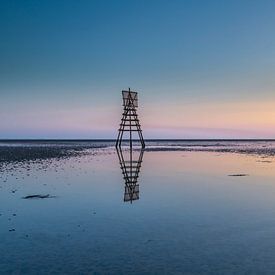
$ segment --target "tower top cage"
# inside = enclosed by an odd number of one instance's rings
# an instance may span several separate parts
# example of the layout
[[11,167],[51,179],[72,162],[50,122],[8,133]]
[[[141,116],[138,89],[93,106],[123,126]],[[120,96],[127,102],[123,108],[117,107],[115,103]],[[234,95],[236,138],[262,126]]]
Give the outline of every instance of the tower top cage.
[[138,107],[138,93],[130,90],[130,87],[128,91],[124,90],[122,91],[123,105],[125,107],[134,107],[134,108]]

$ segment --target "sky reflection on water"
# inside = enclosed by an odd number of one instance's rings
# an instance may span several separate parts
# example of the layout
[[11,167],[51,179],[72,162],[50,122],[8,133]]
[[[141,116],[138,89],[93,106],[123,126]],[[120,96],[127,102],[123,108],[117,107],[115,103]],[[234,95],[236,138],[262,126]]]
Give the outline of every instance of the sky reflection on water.
[[[125,183],[116,150],[104,148],[101,153],[56,161],[40,170],[35,162],[30,166],[30,170],[15,170],[7,176],[2,174],[0,193],[0,221],[1,251],[0,269],[5,273],[16,272],[23,273],[90,273],[94,272],[111,274],[148,273],[173,273],[177,272],[196,273],[268,273],[274,270],[275,224],[275,161],[272,157],[266,158],[228,153],[206,152],[144,152],[138,179],[139,199],[131,203],[125,203]],[[31,194],[49,194],[57,197],[48,199],[26,200],[21,198]],[[232,174],[248,174],[244,177],[228,177]]]

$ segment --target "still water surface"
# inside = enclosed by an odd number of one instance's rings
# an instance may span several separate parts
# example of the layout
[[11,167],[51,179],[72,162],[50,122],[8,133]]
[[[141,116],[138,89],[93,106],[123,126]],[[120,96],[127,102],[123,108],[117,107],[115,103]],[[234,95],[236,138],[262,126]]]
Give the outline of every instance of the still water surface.
[[[152,151],[144,152],[135,188],[131,190],[125,184],[129,178],[125,177],[125,172],[121,167],[117,153],[113,148],[105,148],[66,159],[55,159],[50,162],[43,161],[20,165],[13,169],[2,169],[0,181],[0,266],[1,274],[15,273],[50,274],[85,274],[89,273],[106,274],[173,274],[177,273],[198,274],[271,274],[275,268],[275,160],[273,156],[252,155],[225,152],[163,151]],[[40,199],[23,199],[26,195],[49,194],[50,198]],[[140,152],[133,152],[134,168],[138,165]],[[129,165],[125,157],[125,167]]]

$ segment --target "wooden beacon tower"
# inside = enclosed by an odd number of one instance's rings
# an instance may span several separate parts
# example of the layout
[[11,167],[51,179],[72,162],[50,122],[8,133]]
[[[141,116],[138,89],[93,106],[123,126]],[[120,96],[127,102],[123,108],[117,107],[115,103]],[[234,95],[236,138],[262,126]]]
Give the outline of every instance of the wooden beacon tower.
[[137,132],[140,143],[142,148],[145,148],[145,143],[143,137],[141,128],[137,113],[138,101],[138,99],[137,92],[132,91],[131,92],[130,87],[128,91],[122,91],[123,104],[124,110],[123,112],[118,135],[116,143],[116,147],[117,147],[121,148],[121,144],[123,140],[123,135],[125,132],[129,132],[129,137],[130,149],[132,149],[133,140],[133,136],[134,132]]

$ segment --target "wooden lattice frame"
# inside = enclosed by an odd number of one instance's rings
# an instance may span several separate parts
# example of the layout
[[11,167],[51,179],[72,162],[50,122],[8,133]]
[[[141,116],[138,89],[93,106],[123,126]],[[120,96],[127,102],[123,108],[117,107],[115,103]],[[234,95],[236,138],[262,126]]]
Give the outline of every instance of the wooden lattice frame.
[[137,132],[142,148],[145,148],[145,144],[142,133],[141,127],[137,113],[138,100],[137,99],[137,92],[134,92],[129,89],[128,91],[122,91],[123,102],[124,110],[123,112],[117,139],[116,144],[116,148],[121,147],[124,132],[128,132],[130,133],[129,138],[130,148],[132,148],[133,141],[132,138],[132,134],[133,132]]

